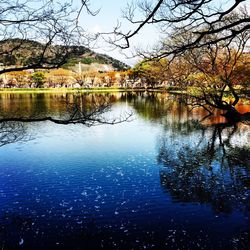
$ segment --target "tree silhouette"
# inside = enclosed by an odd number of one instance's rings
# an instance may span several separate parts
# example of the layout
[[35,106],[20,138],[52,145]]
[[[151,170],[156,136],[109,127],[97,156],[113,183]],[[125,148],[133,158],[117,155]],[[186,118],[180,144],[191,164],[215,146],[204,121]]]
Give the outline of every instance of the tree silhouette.
[[[190,84],[194,87],[187,93],[190,97],[188,104],[195,106],[202,106],[212,115],[212,109],[219,109],[223,111],[225,116],[230,122],[245,121],[249,120],[249,113],[241,114],[237,111],[237,105],[240,99],[240,96],[236,86],[244,86],[244,84],[248,79],[247,71],[249,70],[248,61],[249,63],[249,55],[244,52],[246,43],[249,39],[249,34],[246,32],[235,38],[230,44],[223,42],[219,42],[216,44],[210,44],[205,47],[197,48],[186,51],[180,56],[176,57],[173,61],[173,65],[177,65],[181,74],[183,70],[179,61],[184,61],[184,64],[191,69],[187,78],[182,81],[184,86]],[[241,70],[244,69],[242,74]]]
[[[197,202],[210,204],[215,212],[230,213],[239,208],[249,212],[249,201],[246,190],[250,187],[246,180],[249,173],[249,147],[240,145],[235,140],[235,135],[237,138],[237,133],[243,134],[248,132],[243,128],[235,127],[228,127],[224,124],[217,124],[210,127],[201,127],[194,126],[192,131],[185,134],[181,133],[173,134],[171,138],[163,136],[159,144],[158,163],[164,166],[160,172],[160,179],[163,190],[171,195],[173,199],[182,202]],[[175,146],[172,146],[173,142]]]
[[0,58],[3,65],[0,70],[0,74],[13,71],[20,71],[30,69],[39,69],[43,68],[48,69],[58,67],[65,63],[69,57],[71,53],[81,52],[77,45],[89,45],[91,38],[83,29],[79,24],[79,18],[85,9],[86,13],[94,16],[98,12],[92,12],[89,5],[89,1],[62,1],[53,1],[47,0],[43,1],[33,0],[22,1],[8,0],[1,0],[0,17]]
[[[247,77],[240,78],[235,76],[243,57],[247,58],[246,50],[249,39],[250,17],[246,6],[243,5],[244,0],[236,0],[226,4],[224,1],[204,0],[176,1],[174,0],[163,0],[159,1],[147,1],[131,2],[124,11],[124,18],[135,26],[135,30],[130,30],[126,33],[121,30],[121,26],[119,26],[113,31],[116,35],[115,40],[110,42],[123,49],[130,47],[130,40],[142,30],[146,25],[158,25],[163,39],[155,46],[146,51],[143,48],[136,51],[137,55],[143,56],[150,62],[156,60],[160,60],[167,58],[170,63],[166,71],[165,81],[174,82],[178,81],[179,86],[186,86],[190,85],[189,76],[201,74],[204,77],[196,78],[195,84],[190,84],[199,89],[199,94],[192,94],[193,100],[191,104],[194,106],[202,106],[211,114],[213,109],[219,109],[223,111],[225,116],[230,122],[249,121],[250,117],[250,113],[241,114],[237,111],[236,106],[240,98],[235,87],[237,85],[247,86],[245,79]],[[248,62],[242,67],[247,75]],[[176,64],[178,74],[175,74],[175,68]],[[227,97],[231,95],[233,100]]]
[[[122,30],[121,23],[113,30],[117,37],[111,42],[123,49],[130,47],[130,40],[140,32],[145,26],[152,25],[159,27],[161,33],[164,37],[162,44],[165,50],[161,50],[161,46],[157,50],[160,54],[153,55],[164,57],[173,54],[178,54],[190,49],[202,47],[211,44],[215,44],[221,41],[230,41],[250,28],[250,17],[246,7],[243,5],[246,0],[235,0],[230,2],[222,0],[189,0],[185,1],[169,0],[162,0],[154,1],[151,0],[147,1],[131,1],[127,6],[123,13],[123,17],[132,24],[134,28],[126,32]],[[185,33],[186,39],[180,43],[175,44],[165,43],[170,38],[177,38],[183,36]]]
[[0,115],[0,147],[8,144],[26,141],[32,139],[28,131],[29,124],[48,121],[60,125],[67,125],[78,124],[89,127],[104,124],[113,125],[128,121],[129,121],[133,114],[132,112],[121,113],[119,116],[109,116],[105,115],[111,110],[114,101],[112,96],[107,96],[100,94],[87,94],[85,95],[77,94],[66,95],[66,98],[56,98],[56,104],[59,105],[59,110],[54,109],[54,105],[52,110],[48,110],[45,101],[46,96],[35,97],[29,105],[30,109],[24,106],[20,106],[18,101],[16,106],[12,105],[5,111],[1,110]]

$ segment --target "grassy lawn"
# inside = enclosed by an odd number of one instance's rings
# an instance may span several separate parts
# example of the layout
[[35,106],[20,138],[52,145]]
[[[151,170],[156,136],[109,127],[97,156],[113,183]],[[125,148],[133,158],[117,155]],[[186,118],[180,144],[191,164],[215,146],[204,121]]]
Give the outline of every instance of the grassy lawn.
[[98,88],[0,88],[0,94],[3,93],[67,93],[84,92],[82,93],[89,92],[112,92],[139,91],[143,91],[146,89],[132,88],[116,88],[104,87],[100,87]]

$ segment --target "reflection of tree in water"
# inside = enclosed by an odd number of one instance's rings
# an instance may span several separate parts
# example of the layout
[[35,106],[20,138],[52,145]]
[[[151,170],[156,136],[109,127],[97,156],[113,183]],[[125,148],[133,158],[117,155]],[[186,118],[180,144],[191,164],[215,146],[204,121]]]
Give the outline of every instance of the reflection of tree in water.
[[[124,102],[133,107],[139,116],[161,124],[164,129],[164,136],[160,139],[158,160],[160,164],[164,165],[160,173],[161,183],[164,190],[169,193],[175,200],[183,202],[197,202],[211,204],[215,211],[230,213],[238,208],[243,208],[248,212],[250,207],[247,195],[249,184],[247,177],[249,177],[249,148],[246,144],[248,133],[243,128],[229,127],[219,124],[212,127],[204,127],[198,122],[193,121],[193,116],[188,114],[186,106],[181,103],[171,101],[171,96],[152,93],[120,93],[116,95],[106,94],[91,94],[81,95],[76,110],[86,113],[93,111],[93,102],[98,106],[106,99],[110,105],[117,101]],[[20,216],[7,212],[2,221],[0,232],[0,246],[5,249],[9,245],[9,249],[28,248],[27,244],[36,245],[38,239],[42,239],[45,245],[42,249],[46,249],[46,237],[40,236],[29,239],[22,245],[23,235],[30,235],[38,230],[43,231],[43,226],[57,238],[57,232],[59,239],[63,235],[62,231],[50,229],[34,220],[25,215]],[[68,94],[64,96],[58,95],[49,99],[44,95],[40,100],[30,100],[28,112],[24,113],[18,112],[19,117],[28,118],[31,113],[34,120],[49,117],[56,119],[63,119],[74,109],[74,105],[67,110],[65,103],[74,103],[73,95]],[[1,137],[0,146],[9,143],[25,140],[29,134],[28,123],[18,121],[14,122],[7,121],[0,123],[0,133]],[[86,246],[86,241],[99,243],[97,239],[88,235],[88,231],[84,229],[84,234],[80,236],[79,242]],[[76,242],[75,233],[82,230],[79,223],[70,242]],[[43,103],[42,114],[39,110],[41,100]],[[5,114],[10,112],[6,106]],[[77,113],[73,118],[72,123],[77,117]],[[185,237],[179,233],[177,237]],[[2,118],[7,117],[1,112]],[[12,105],[11,110],[17,110]],[[110,106],[105,106],[107,111]],[[188,240],[192,237],[187,235]],[[34,101],[38,105],[33,105]],[[239,138],[243,140],[239,143]],[[17,114],[16,111],[12,117]],[[181,246],[184,243],[180,241]],[[97,120],[94,119],[96,125]]]
[[0,102],[1,109],[0,116],[0,147],[10,143],[27,140],[29,136],[27,134],[27,124],[37,122],[43,122],[48,121],[57,124],[65,125],[72,124],[81,124],[89,127],[94,125],[103,124],[116,124],[128,120],[132,114],[130,113],[123,114],[123,116],[106,118],[106,113],[110,111],[113,103],[116,100],[113,95],[101,94],[77,94],[53,95],[51,100],[51,95],[39,94],[35,95],[31,94],[25,95],[18,95],[0,95]]
[[171,109],[173,107],[174,103],[173,101],[169,101],[168,96],[161,93],[149,92],[141,92],[137,93],[124,93],[121,97],[121,101],[126,101],[135,109],[137,114],[143,118],[149,120],[154,121],[158,121],[162,119]]
[[[228,127],[224,124],[219,124],[209,127],[194,126],[192,131],[188,130],[184,132],[174,133],[168,133],[160,139],[158,162],[164,166],[160,173],[160,177],[162,188],[172,196],[176,200],[182,202],[190,202],[209,203],[216,212],[230,213],[235,209],[241,208],[250,211],[250,200],[248,196],[248,192],[250,185],[249,181],[250,167],[250,149],[247,143],[249,136],[249,130],[244,130],[244,127]],[[186,126],[191,126],[188,122]]]
[[250,134],[249,127],[245,126],[232,126],[220,123],[212,126],[208,126],[202,125],[199,121],[207,115],[203,109],[196,110],[195,114],[190,111],[184,103],[181,96],[175,96],[167,94],[151,93],[145,93],[136,94],[124,94],[121,99],[128,101],[136,111],[137,114],[145,119],[160,123],[164,129],[164,135],[160,140],[158,162],[164,166],[160,174],[162,186],[164,190],[172,195],[173,199],[183,202],[198,202],[211,204],[215,211],[219,212],[230,213],[235,209],[241,207],[248,211],[250,210],[250,201],[248,197],[250,165],[250,149],[248,143]]
[[195,113],[190,111],[184,103],[181,96],[176,96],[167,94],[151,93],[144,92],[139,94],[135,93],[124,93],[121,99],[128,102],[136,111],[139,116],[151,121],[159,123],[163,126],[164,134],[160,140],[159,147],[158,162],[164,166],[160,173],[161,183],[164,190],[172,195],[173,199],[183,202],[198,202],[211,204],[215,211],[219,212],[230,213],[237,208],[243,208],[248,211],[250,210],[250,201],[248,197],[250,165],[250,148],[247,144],[250,134],[249,127],[245,126],[231,126],[221,123],[211,126],[202,125],[199,121],[207,115],[206,111],[202,109],[198,109]]
[[[12,121],[23,122],[31,122],[50,121],[59,124],[82,124],[90,126],[100,123],[115,123],[116,121],[107,120],[103,114],[110,110],[113,101],[111,97],[105,95],[81,94],[69,94],[53,96],[53,100],[44,94],[39,94],[35,95],[27,95],[21,96],[17,95],[16,99],[12,96],[8,96],[0,99],[1,112],[0,115],[0,123]],[[5,104],[7,100],[8,104],[6,106]]]
[[0,147],[8,144],[26,141],[31,139],[29,125],[39,122],[50,122],[61,125],[76,124],[81,124],[88,127],[101,124],[111,124],[111,125],[127,121],[132,115],[132,113],[126,113],[122,114],[118,117],[107,117],[106,115],[111,109],[113,104],[117,99],[116,95],[108,94],[53,94],[49,95],[41,94],[24,94],[26,95],[18,94],[15,95],[11,94],[2,94],[0,97],[0,105],[1,109],[0,114]]
[[[119,100],[128,104],[131,105],[136,112],[138,116],[155,123],[155,122],[160,123],[168,127],[169,123],[176,126],[177,128],[182,126],[184,121],[196,119],[202,120],[207,115],[207,111],[202,108],[198,108],[194,111],[190,107],[186,105],[188,97],[187,96],[158,92],[144,92],[134,92],[122,93]],[[217,116],[219,114],[215,112]]]
[[8,144],[13,143],[29,140],[30,138],[27,133],[27,128],[25,125],[25,124],[18,122],[3,122],[1,123],[0,124],[0,147],[1,147]]

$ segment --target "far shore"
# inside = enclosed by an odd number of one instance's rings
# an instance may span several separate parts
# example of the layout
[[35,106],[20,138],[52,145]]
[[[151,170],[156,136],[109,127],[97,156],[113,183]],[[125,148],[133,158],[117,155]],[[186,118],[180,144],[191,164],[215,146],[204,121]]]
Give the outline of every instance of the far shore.
[[[147,88],[141,87],[136,88],[116,87],[103,87],[81,88],[67,88],[63,87],[61,88],[0,88],[0,94],[25,94],[29,93],[34,94],[46,93],[51,94],[56,93],[60,94],[65,93],[99,93],[118,92],[116,93],[123,92],[159,92],[163,93],[163,92],[176,95],[188,95],[188,94],[190,90],[194,90],[194,88],[184,89],[182,89],[178,87],[163,87]],[[250,100],[250,98],[249,91],[242,92],[240,89],[239,93],[242,99],[246,100]]]
[[123,88],[119,87],[115,88],[111,87],[95,87],[93,88],[0,88],[0,94],[3,93],[75,93],[79,92],[83,93],[92,92],[133,92],[152,91],[165,91],[168,89],[166,88]]

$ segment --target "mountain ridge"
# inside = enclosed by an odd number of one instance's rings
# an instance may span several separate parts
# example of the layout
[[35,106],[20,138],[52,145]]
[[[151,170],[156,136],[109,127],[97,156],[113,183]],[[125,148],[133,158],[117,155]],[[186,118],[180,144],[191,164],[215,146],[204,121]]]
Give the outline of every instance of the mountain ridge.
[[[85,65],[96,64],[109,65],[109,68],[115,71],[119,71],[126,70],[131,67],[125,63],[105,54],[98,53],[86,47],[82,46],[48,45],[50,46],[45,45],[37,41],[14,38],[0,41],[0,63],[5,66],[23,66],[33,64],[42,60],[41,56],[44,50],[45,51],[44,55],[53,63],[56,59],[61,57],[65,60],[60,67],[73,70],[77,68],[76,66],[80,63]],[[67,53],[64,59],[62,54],[67,52]]]

